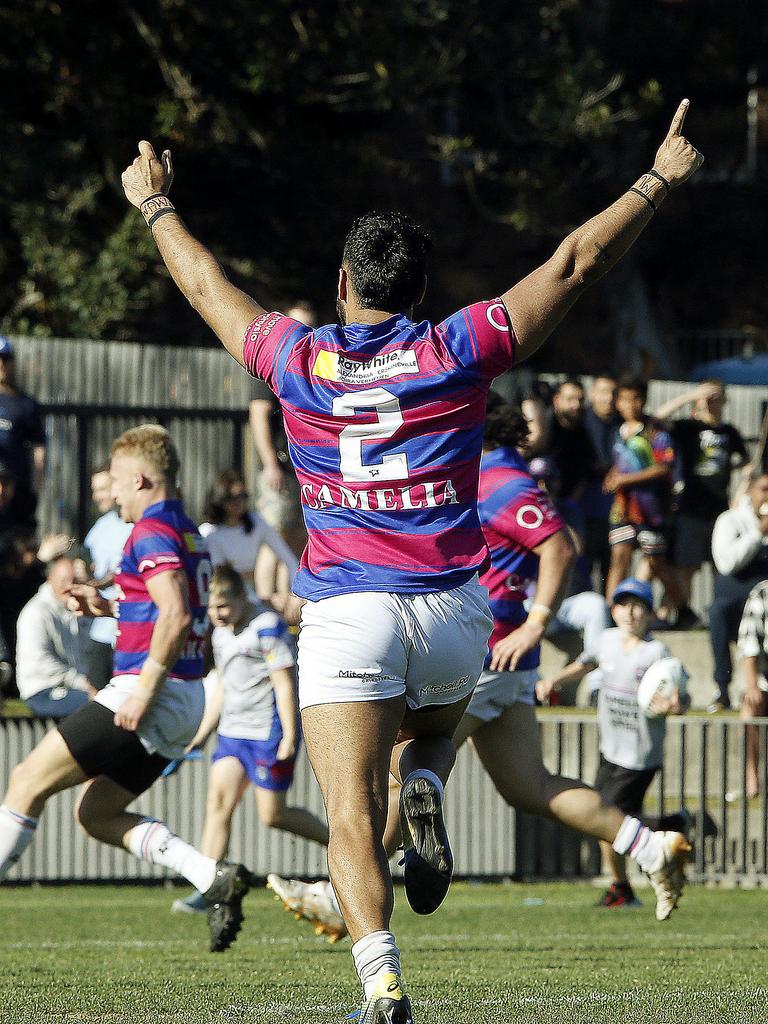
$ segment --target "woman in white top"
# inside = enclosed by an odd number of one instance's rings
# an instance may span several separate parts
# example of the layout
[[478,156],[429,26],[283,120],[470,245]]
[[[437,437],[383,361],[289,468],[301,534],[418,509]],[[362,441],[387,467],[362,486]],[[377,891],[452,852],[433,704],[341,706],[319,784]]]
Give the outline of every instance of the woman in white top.
[[298,565],[292,550],[279,534],[257,514],[247,509],[249,496],[242,477],[236,469],[222,471],[207,495],[205,511],[206,521],[200,527],[200,532],[207,540],[213,566],[228,563],[239,573],[249,593],[270,604],[278,611],[283,611],[290,596],[291,584]]

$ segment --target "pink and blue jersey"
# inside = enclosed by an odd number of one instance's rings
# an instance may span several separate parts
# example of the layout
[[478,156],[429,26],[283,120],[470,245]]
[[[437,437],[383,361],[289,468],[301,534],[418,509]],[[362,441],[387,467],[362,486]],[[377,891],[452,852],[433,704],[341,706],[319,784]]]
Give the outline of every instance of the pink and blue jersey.
[[[501,447],[483,454],[480,477],[478,509],[483,531],[490,550],[491,566],[482,574],[480,582],[489,589],[489,603],[495,626],[489,641],[490,648],[521,625],[528,617],[523,603],[531,585],[538,575],[539,559],[533,550],[550,536],[567,527],[545,493],[538,487],[522,457],[514,448]],[[534,669],[539,666],[539,647],[525,654],[517,666],[518,670]]]
[[396,315],[376,325],[326,326],[313,330],[278,313],[264,313],[249,326],[244,341],[244,364],[250,373],[265,380],[281,403],[291,458],[299,481],[308,541],[294,584],[295,594],[314,600],[351,592],[380,591],[411,593],[452,589],[465,583],[482,567],[487,555],[476,504],[486,398],[491,381],[514,363],[515,336],[504,305],[496,300],[468,306],[437,325]]
[[203,674],[203,641],[207,627],[207,594],[212,570],[206,545],[196,526],[185,514],[179,500],[165,500],[149,506],[134,526],[126,542],[115,578],[119,590],[118,605],[118,629],[114,658],[114,676],[139,674],[148,655],[153,629],[158,616],[158,607],[151,599],[145,581],[163,572],[182,571],[188,582],[190,610],[193,619],[186,643],[179,660],[169,670],[168,675],[180,679],[200,679]]

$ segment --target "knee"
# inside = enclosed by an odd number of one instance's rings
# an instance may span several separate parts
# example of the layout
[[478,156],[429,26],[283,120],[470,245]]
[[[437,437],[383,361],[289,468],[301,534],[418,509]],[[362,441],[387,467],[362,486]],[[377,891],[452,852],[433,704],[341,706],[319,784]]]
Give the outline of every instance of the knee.
[[267,827],[279,829],[285,824],[285,808],[278,805],[268,804],[259,808],[259,817],[262,824]]
[[43,776],[26,759],[16,766],[10,774],[7,792],[7,799],[12,805],[25,806],[35,801],[47,798],[50,794]]
[[94,837],[98,837],[98,824],[100,817],[92,801],[88,799],[88,792],[86,791],[82,798],[78,801],[74,809],[73,814],[76,824],[87,834]]

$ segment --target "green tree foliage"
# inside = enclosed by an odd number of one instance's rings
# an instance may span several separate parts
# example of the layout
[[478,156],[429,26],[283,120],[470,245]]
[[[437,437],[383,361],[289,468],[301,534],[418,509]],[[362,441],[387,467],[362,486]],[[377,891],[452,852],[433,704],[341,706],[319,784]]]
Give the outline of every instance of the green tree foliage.
[[[351,217],[374,205],[402,205],[428,221],[450,266],[437,274],[432,300],[438,305],[496,290],[527,269],[573,224],[619,192],[648,164],[661,125],[687,82],[703,88],[714,73],[738,90],[748,47],[724,16],[701,20],[689,4],[643,4],[597,0],[548,0],[512,4],[498,0],[325,0],[309,4],[280,0],[132,0],[119,4],[96,4],[81,0],[11,0],[0,9],[0,330],[25,334],[130,338],[172,342],[209,341],[209,334],[176,295],[140,219],[121,197],[120,173],[141,137],[173,150],[177,173],[173,197],[192,230],[214,249],[230,275],[268,304],[306,295],[330,313],[339,249]],[[674,30],[672,54],[661,56],[660,34]],[[713,54],[723,51],[726,66],[713,72]]]

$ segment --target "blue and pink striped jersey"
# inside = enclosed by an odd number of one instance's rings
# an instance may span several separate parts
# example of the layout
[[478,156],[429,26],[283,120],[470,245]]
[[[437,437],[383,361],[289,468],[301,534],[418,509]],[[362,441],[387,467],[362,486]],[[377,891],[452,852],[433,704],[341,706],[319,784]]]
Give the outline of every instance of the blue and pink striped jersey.
[[308,542],[293,586],[297,595],[314,600],[359,591],[423,592],[451,589],[469,580],[483,565],[487,551],[478,519],[476,501],[486,399],[491,381],[514,363],[515,337],[504,304],[496,300],[468,306],[437,325],[396,315],[376,325],[327,326],[312,330],[278,313],[265,313],[250,324],[244,340],[244,363],[251,374],[265,380],[281,402],[292,461],[298,477]]
[[[490,609],[494,620],[494,628],[489,641],[490,648],[521,625],[528,616],[523,604],[531,583],[537,579],[539,560],[533,549],[549,537],[566,527],[553,505],[529,473],[525,460],[514,448],[501,447],[483,454],[480,477],[478,508],[483,531],[490,550],[491,566],[481,575],[481,583],[488,588]],[[539,647],[526,653],[517,666],[517,670],[533,669],[539,666]]]
[[134,526],[126,542],[115,578],[119,590],[118,605],[118,629],[114,658],[114,675],[138,674],[148,655],[153,630],[159,612],[149,593],[145,582],[162,572],[183,571],[187,577],[192,624],[180,659],[169,670],[168,675],[179,679],[200,679],[203,674],[203,641],[207,627],[207,596],[212,569],[205,541],[200,535],[196,526],[185,514],[180,500],[165,500],[149,506]]

